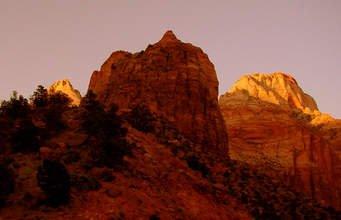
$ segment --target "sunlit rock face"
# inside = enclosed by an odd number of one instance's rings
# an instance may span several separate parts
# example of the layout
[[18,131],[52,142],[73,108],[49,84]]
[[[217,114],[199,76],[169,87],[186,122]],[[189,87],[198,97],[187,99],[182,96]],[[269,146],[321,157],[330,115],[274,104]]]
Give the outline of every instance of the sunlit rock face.
[[227,155],[227,136],[224,122],[219,109],[218,102],[218,82],[215,70],[207,55],[199,48],[188,43],[184,43],[178,39],[172,31],[167,31],[159,42],[149,46],[143,51],[134,54],[122,51],[114,52],[104,63],[99,71],[95,71],[91,78],[89,89],[96,93],[100,101],[108,107],[114,103],[121,108],[131,108],[136,105],[141,104],[147,105],[152,111],[164,116],[176,126],[178,130],[193,142],[202,146],[208,150],[217,152],[221,155]]
[[313,98],[303,92],[294,78],[284,73],[275,73],[271,74],[254,74],[245,76],[235,83],[229,91],[219,98],[219,104],[228,129],[230,156],[235,159],[249,162],[284,175],[290,185],[327,205],[340,206],[339,170],[337,164],[341,164],[340,157],[336,154],[335,149],[328,138],[316,125],[325,123],[334,119],[327,115],[319,112],[316,104]]
[[300,88],[295,79],[291,76],[287,74],[283,73],[276,73],[268,74],[256,73],[254,74],[246,75],[236,82],[229,91],[229,93],[234,93],[245,90],[251,96],[267,102],[276,104],[281,105],[288,105],[294,108],[309,112],[318,111],[317,105],[313,98],[307,94]]
[[48,89],[48,93],[53,93],[60,92],[68,96],[71,100],[71,104],[77,106],[80,104],[81,98],[82,98],[80,93],[78,90],[74,89],[70,81],[66,79],[62,80],[57,81],[51,85]]

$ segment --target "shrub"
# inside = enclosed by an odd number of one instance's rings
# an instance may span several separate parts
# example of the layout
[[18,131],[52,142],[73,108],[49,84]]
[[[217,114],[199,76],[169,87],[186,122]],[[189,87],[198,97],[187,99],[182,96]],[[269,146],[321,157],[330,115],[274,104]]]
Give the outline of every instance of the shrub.
[[47,200],[49,204],[53,206],[57,206],[68,202],[70,197],[70,177],[68,172],[64,165],[57,161],[49,160],[44,160],[41,165],[38,169],[37,178],[39,187],[44,191],[47,196]]
[[97,190],[101,188],[101,184],[94,178],[89,176],[81,175],[71,175],[71,185],[77,189],[83,191],[90,191]]
[[39,149],[39,131],[37,127],[32,123],[31,119],[24,119],[16,122],[12,132],[10,134],[10,144],[11,142],[13,152],[24,152],[22,153],[37,152]]
[[15,181],[13,176],[11,172],[6,165],[2,164],[0,164],[0,206],[3,206],[5,203],[9,195],[14,192]]
[[131,145],[123,138],[113,138],[109,139],[105,139],[101,140],[97,147],[93,147],[92,150],[92,156],[95,160],[96,164],[101,166],[102,165],[112,168],[117,167],[123,164],[123,160],[124,156],[129,155],[131,155]]
[[105,182],[111,182],[115,180],[116,178],[113,174],[111,170],[110,170],[107,169],[103,171],[100,175],[101,180],[103,180]]
[[196,171],[197,171],[201,172],[202,176],[206,178],[209,177],[210,173],[210,171],[208,167],[203,163],[195,156],[194,155],[192,156],[188,156],[186,159],[188,166],[192,169]]
[[160,220],[161,219],[158,214],[152,214],[149,218],[149,220]]
[[62,156],[61,161],[66,164],[70,164],[78,162],[81,158],[80,155],[80,153],[74,150],[67,150],[67,152]]
[[140,131],[145,132],[153,132],[154,130],[154,124],[155,120],[156,120],[154,116],[148,108],[149,107],[147,107],[143,105],[138,105],[133,108],[128,116],[128,122],[135,128]]

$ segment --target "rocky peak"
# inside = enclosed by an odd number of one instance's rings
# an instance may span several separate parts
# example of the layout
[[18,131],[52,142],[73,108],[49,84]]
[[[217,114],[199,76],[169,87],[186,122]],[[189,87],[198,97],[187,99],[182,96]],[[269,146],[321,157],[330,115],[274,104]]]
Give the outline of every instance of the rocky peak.
[[272,74],[257,73],[244,76],[236,82],[228,92],[228,94],[233,94],[241,92],[248,95],[259,99],[262,101],[280,105],[286,105],[303,111],[303,112],[312,114],[314,111],[318,111],[317,105],[313,98],[302,90],[295,79],[290,75],[281,72],[271,73]]
[[72,84],[71,83],[68,79],[62,79],[64,80],[59,80],[55,82],[48,88],[48,92],[50,93],[54,93],[59,92],[66,94],[71,100],[73,102],[70,104],[78,106],[80,103],[81,99],[81,95],[79,91],[73,88]]
[[180,41],[173,32],[174,31],[169,30],[165,32],[165,33],[159,42],[160,43],[165,43],[176,42],[180,42]]
[[206,54],[199,48],[188,43],[184,43],[177,39],[172,31],[167,31],[159,42],[148,46],[146,50],[141,52],[132,54],[127,52],[114,52],[102,66],[100,70],[93,73],[90,82],[89,89],[96,93],[99,101],[108,107],[114,103],[118,105],[121,109],[129,109],[139,104],[143,104],[148,106],[150,110],[163,116],[173,123],[182,134],[193,142],[212,150],[219,149],[214,152],[223,152],[227,152],[227,136],[225,126],[218,105],[218,82],[216,73],[213,65]]

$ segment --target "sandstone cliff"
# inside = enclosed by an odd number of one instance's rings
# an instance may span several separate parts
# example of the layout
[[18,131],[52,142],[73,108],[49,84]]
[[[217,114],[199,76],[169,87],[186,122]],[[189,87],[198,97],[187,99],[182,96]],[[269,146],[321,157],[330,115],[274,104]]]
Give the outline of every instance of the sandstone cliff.
[[167,31],[159,42],[149,46],[143,51],[134,54],[122,51],[114,52],[102,66],[100,70],[94,72],[91,78],[89,89],[96,93],[100,101],[107,106],[115,103],[122,109],[129,109],[136,105],[141,104],[147,105],[152,111],[165,117],[177,127],[177,129],[193,142],[211,150],[215,149],[221,155],[227,155],[227,138],[225,126],[218,105],[218,82],[215,70],[207,55],[199,48],[188,43],[184,43],[177,39],[173,32]]
[[78,106],[80,104],[81,98],[82,98],[80,93],[78,90],[74,89],[70,81],[66,79],[57,81],[54,83],[48,88],[48,92],[50,93],[54,93],[59,92],[63,93],[68,96],[71,100],[71,104],[74,105]]
[[305,94],[293,77],[282,73],[256,74],[244,76],[225,94],[219,100],[220,107],[228,129],[230,146],[230,157],[262,166],[267,169],[283,173],[287,178],[288,183],[325,204],[340,207],[340,190],[337,182],[339,178],[335,164],[339,164],[339,159],[330,143],[320,131],[312,125],[318,120],[325,122],[320,119],[326,115],[319,112],[315,101],[309,95]]

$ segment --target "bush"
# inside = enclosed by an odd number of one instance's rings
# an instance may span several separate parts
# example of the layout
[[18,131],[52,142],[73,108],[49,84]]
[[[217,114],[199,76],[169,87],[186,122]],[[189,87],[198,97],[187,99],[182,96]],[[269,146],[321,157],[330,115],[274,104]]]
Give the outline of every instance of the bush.
[[197,171],[201,172],[202,176],[206,178],[209,177],[210,173],[210,171],[208,167],[203,163],[195,156],[188,156],[186,159],[188,166],[192,169],[196,171]]
[[83,191],[90,191],[97,190],[101,188],[101,184],[94,178],[89,176],[81,175],[72,175],[71,178],[71,185],[77,189]]
[[150,216],[149,219],[150,220],[160,220],[161,219],[158,214],[154,214]]
[[149,107],[147,107],[143,105],[139,105],[133,108],[128,116],[128,122],[135,128],[140,131],[145,132],[153,132],[154,130],[154,124],[155,120],[156,120],[154,116],[148,108]]
[[74,150],[67,150],[67,152],[62,156],[61,161],[66,164],[70,164],[75,163],[79,161],[80,161],[81,157],[80,158],[80,153]]
[[9,195],[14,192],[15,181],[13,176],[11,172],[6,165],[0,164],[0,207],[4,205]]
[[118,167],[123,164],[123,160],[125,155],[131,155],[131,145],[123,138],[112,138],[110,139],[105,139],[101,140],[99,144],[95,147],[92,147],[92,156],[94,159],[96,164],[100,166],[104,165],[105,166],[112,168],[114,167]]
[[70,177],[68,172],[64,165],[57,161],[49,160],[44,160],[41,165],[38,169],[37,178],[39,187],[44,191],[47,196],[47,201],[50,205],[54,206],[58,206],[64,204],[68,202],[70,197]]
[[12,132],[11,131],[10,138],[10,144],[11,142],[13,152],[23,152],[21,153],[37,152],[39,149],[39,131],[37,127],[32,123],[31,119],[24,119],[16,122]]

